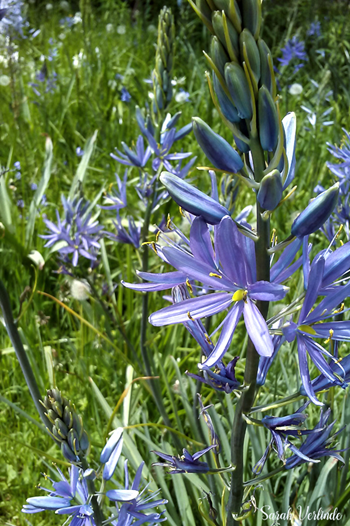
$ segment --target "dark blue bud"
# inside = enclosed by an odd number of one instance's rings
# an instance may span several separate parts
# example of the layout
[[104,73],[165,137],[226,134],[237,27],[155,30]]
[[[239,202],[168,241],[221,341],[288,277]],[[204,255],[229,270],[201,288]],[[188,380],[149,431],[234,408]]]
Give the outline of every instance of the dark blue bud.
[[240,49],[242,60],[244,59],[244,54],[243,52],[245,47],[248,59],[249,65],[253,74],[256,83],[258,83],[260,78],[260,56],[258,47],[254,37],[248,29],[244,29],[240,35]]
[[222,112],[226,119],[233,123],[237,123],[241,120],[238,114],[237,110],[226,94],[222,87],[220,82],[214,72],[213,74],[213,79],[214,89],[218,99],[220,106]]
[[221,75],[224,76],[225,66],[226,63],[229,62],[229,58],[224,48],[217,37],[215,35],[212,39],[211,46],[211,58]]
[[[266,44],[264,40],[260,39],[258,41],[258,46],[260,57],[261,82],[262,85],[266,86],[272,96],[274,95],[274,90],[275,80],[272,76],[274,75],[273,70],[272,54],[270,50]],[[270,70],[269,57],[271,62],[271,68]]]
[[318,195],[315,199],[312,200],[303,212],[297,217],[293,223],[291,231],[293,236],[299,237],[303,237],[317,231],[328,219],[337,203],[339,191],[339,184],[338,182],[327,190]]
[[202,216],[205,221],[210,224],[218,224],[223,217],[228,214],[227,209],[221,205],[215,200],[205,194],[193,186],[176,176],[167,172],[163,172],[160,177],[160,180],[166,188],[170,195],[179,206],[190,213],[197,216]]
[[266,210],[274,210],[279,203],[281,199],[283,191],[281,176],[278,170],[274,170],[265,176],[261,181],[259,190],[257,195],[257,199],[262,208]]
[[251,96],[248,82],[244,71],[240,65],[235,63],[227,63],[225,69],[225,78],[229,92],[232,98],[234,104],[237,109],[239,116],[243,119],[252,119],[252,107]]
[[276,147],[279,134],[279,119],[275,103],[270,93],[266,87],[264,85],[259,89],[258,100],[259,135],[261,146],[266,151],[273,151]]
[[[222,12],[218,11],[214,11],[212,17],[212,24],[216,35],[219,39],[221,43],[230,56],[230,51],[233,51],[236,58],[236,60],[239,55],[239,41],[238,34],[236,30],[228,18],[226,18],[227,27],[228,31],[229,42],[227,42],[224,29],[224,25]],[[228,48],[231,47],[231,50]]]
[[248,28],[250,32],[251,32],[255,39],[258,39],[260,31],[261,23],[262,19],[261,10],[261,0],[243,0],[242,5],[242,11],[243,23],[244,27]]
[[195,117],[193,120],[193,130],[198,143],[205,154],[215,167],[221,170],[233,173],[236,173],[243,168],[243,162],[238,153],[231,147],[227,141],[217,134],[203,121],[199,118]]

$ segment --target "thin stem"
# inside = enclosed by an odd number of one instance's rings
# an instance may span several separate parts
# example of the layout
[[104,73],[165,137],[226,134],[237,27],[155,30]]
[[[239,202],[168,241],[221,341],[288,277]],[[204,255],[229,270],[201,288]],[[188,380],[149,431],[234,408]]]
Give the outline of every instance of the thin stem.
[[18,332],[17,326],[14,321],[9,297],[6,289],[2,281],[0,281],[0,306],[2,311],[6,329],[14,349],[32,398],[40,417],[46,428],[50,429],[52,426],[45,414],[44,408],[39,401],[43,398],[42,397],[32,369]]
[[[246,365],[244,379],[246,385],[250,387],[243,393],[237,404],[232,430],[231,441],[231,463],[237,468],[232,472],[231,481],[231,485],[228,504],[227,526],[233,526],[239,524],[234,519],[234,515],[239,516],[244,493],[243,480],[244,467],[243,462],[243,448],[247,424],[243,417],[243,413],[249,413],[255,399],[258,387],[256,382],[259,360],[259,356],[251,340],[249,339],[247,348]],[[262,217],[263,210],[257,202],[257,233],[259,238],[255,245],[257,276],[257,281],[270,281],[270,259],[267,250],[269,246],[270,238],[270,223],[268,218],[265,222]],[[263,151],[257,138],[251,137],[251,149],[253,158],[255,179],[259,182],[262,178],[265,163]],[[268,302],[257,301],[257,306],[265,319],[267,318],[268,308]]]
[[[91,505],[93,509],[94,513],[94,519],[96,526],[102,526],[104,519],[104,517],[98,501],[98,496],[96,495],[96,491],[94,481],[86,478],[87,483],[89,495],[91,496]],[[90,467],[85,457],[84,456],[81,460],[82,467],[85,472],[89,467]]]

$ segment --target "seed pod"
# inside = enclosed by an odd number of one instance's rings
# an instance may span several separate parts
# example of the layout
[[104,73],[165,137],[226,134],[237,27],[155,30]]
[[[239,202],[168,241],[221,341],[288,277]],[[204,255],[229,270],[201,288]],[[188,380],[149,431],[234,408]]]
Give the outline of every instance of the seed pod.
[[173,174],[167,172],[163,172],[160,177],[160,180],[166,188],[173,200],[182,208],[192,214],[198,216],[202,216],[205,221],[210,224],[218,224],[223,217],[229,214],[228,210],[213,199],[193,186]]
[[259,89],[258,100],[259,135],[261,146],[266,151],[273,151],[276,147],[279,134],[279,121],[275,103],[270,93],[266,87],[264,85]]
[[242,9],[243,23],[244,27],[248,28],[256,40],[257,40],[259,36],[262,18],[261,11],[261,0],[242,0]]
[[312,200],[303,212],[297,217],[293,223],[291,231],[292,235],[298,237],[303,237],[317,231],[327,220],[333,211],[338,199],[339,189],[339,184],[338,182],[327,190],[318,195],[315,199]]
[[281,199],[283,191],[281,177],[279,170],[274,170],[265,176],[261,181],[259,190],[257,195],[257,199],[262,208],[266,210],[274,210],[279,203]]
[[235,55],[237,59],[239,55],[239,41],[238,34],[236,30],[228,18],[226,18],[229,39],[229,45],[226,40],[222,13],[219,11],[214,11],[212,17],[212,22],[215,33],[218,38],[225,49],[230,54],[229,47],[230,43]]
[[237,173],[243,166],[243,163],[238,153],[232,148],[227,141],[217,134],[202,120],[196,117],[197,118],[193,118],[193,129],[197,142],[207,157],[215,167],[221,170],[233,173]]
[[[266,44],[264,40],[260,39],[258,41],[258,46],[260,57],[261,79],[261,85],[265,85],[265,86],[273,97],[275,96],[275,80],[273,70],[273,66],[272,55],[270,50]],[[268,63],[270,59],[270,64]]]
[[260,78],[260,56],[258,47],[255,40],[253,36],[248,29],[244,29],[240,35],[240,49],[242,61],[244,57],[243,49],[245,45],[245,47],[250,67],[253,73],[254,78],[257,84]]
[[230,95],[241,119],[252,119],[252,104],[249,86],[244,71],[241,66],[235,63],[227,63],[225,69],[225,78]]
[[214,72],[213,75],[213,79],[214,89],[218,99],[222,113],[229,121],[233,123],[237,123],[241,120],[236,109],[233,104],[227,96],[222,87],[220,82]]
[[47,390],[47,395],[41,403],[46,409],[46,415],[52,424],[52,426],[49,430],[55,439],[61,443],[61,450],[66,459],[70,462],[76,462],[87,453],[90,445],[88,436],[83,428],[83,423],[81,418],[76,412],[74,407],[68,399],[62,397],[61,392],[56,389]]
[[215,65],[221,74],[224,77],[225,65],[228,61],[229,63],[229,58],[224,48],[217,37],[215,35],[212,39],[211,46],[211,57]]

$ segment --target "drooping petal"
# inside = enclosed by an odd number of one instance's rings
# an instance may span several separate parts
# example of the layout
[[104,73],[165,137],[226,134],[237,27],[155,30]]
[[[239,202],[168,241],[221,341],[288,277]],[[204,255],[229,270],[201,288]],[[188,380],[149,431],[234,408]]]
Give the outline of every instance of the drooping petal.
[[56,510],[60,508],[68,507],[70,504],[70,500],[63,498],[51,496],[45,496],[41,497],[31,497],[27,499],[27,503],[35,507],[41,508],[47,510]]
[[210,294],[196,298],[192,298],[184,301],[164,308],[152,314],[149,318],[150,323],[155,326],[159,326],[182,323],[188,321],[190,317],[194,319],[206,317],[221,312],[230,306],[232,302],[232,295],[224,292],[225,293],[218,293]]
[[244,302],[244,309],[243,311],[246,328],[249,335],[254,345],[256,350],[260,356],[265,356],[270,357],[273,353],[274,349],[271,337],[265,320],[256,305],[247,298],[246,302]]
[[113,476],[114,472],[122,451],[123,443],[123,438],[121,437],[118,442],[111,455],[104,467],[103,474],[103,478],[104,480],[108,480]]
[[319,370],[325,376],[331,381],[336,381],[336,378],[333,373],[329,365],[323,357],[320,351],[324,350],[315,342],[310,338],[304,336],[303,340],[310,357],[313,362]]
[[283,285],[273,283],[265,281],[258,281],[247,287],[248,292],[250,298],[263,301],[276,301],[284,298],[289,290],[289,288]]
[[136,271],[137,274],[140,278],[153,283],[174,283],[174,285],[171,285],[167,288],[170,288],[176,284],[180,284],[184,282],[186,278],[183,273],[179,271],[163,273],[152,273],[148,272]]
[[285,139],[285,148],[288,161],[288,173],[284,182],[283,186],[283,190],[285,190],[293,180],[295,175],[295,166],[296,160],[295,156],[296,142],[296,116],[294,112],[289,112],[282,120],[282,124],[284,129]]
[[307,318],[307,324],[317,321],[326,315],[332,312],[332,310],[342,303],[343,300],[350,295],[350,282],[344,286],[340,286],[335,290],[325,297],[315,309],[311,312]]
[[100,461],[102,464],[106,463],[109,459],[113,451],[117,445],[121,438],[123,434],[123,428],[120,427],[115,430],[110,437],[103,449],[100,456]]
[[307,359],[307,352],[303,337],[299,335],[297,336],[298,349],[299,367],[302,383],[306,394],[309,398],[314,404],[319,406],[323,406],[323,403],[319,401],[315,395],[311,384],[308,366]]
[[224,324],[223,324],[219,339],[213,350],[213,351],[204,363],[198,364],[199,369],[203,369],[210,368],[218,364],[228,349],[231,343],[233,335],[244,308],[243,301],[238,301],[232,308],[226,317]]
[[330,284],[335,280],[342,276],[350,267],[350,241],[333,251],[326,259],[323,276],[322,287],[325,287]]

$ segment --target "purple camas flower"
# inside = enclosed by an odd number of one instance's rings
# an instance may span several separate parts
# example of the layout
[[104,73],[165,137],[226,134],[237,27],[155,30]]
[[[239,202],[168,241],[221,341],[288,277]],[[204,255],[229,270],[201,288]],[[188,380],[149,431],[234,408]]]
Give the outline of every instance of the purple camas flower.
[[[283,299],[289,289],[279,283],[290,276],[287,266],[292,262],[301,243],[297,240],[293,246],[286,250],[271,270],[272,282],[256,281],[255,245],[253,241],[239,232],[237,226],[230,217],[226,216],[214,228],[215,252],[212,245],[209,229],[201,217],[195,218],[192,223],[189,242],[182,234],[183,247],[171,241],[170,246],[161,247],[154,242],[153,247],[162,259],[177,269],[177,271],[163,274],[139,273],[140,277],[151,282],[138,284],[123,283],[126,287],[136,290],[150,291],[165,290],[195,280],[203,284],[204,294],[181,301],[152,314],[149,319],[153,325],[158,326],[181,323],[185,323],[216,314],[229,309],[221,328],[221,332],[217,342],[205,362],[199,365],[199,369],[207,369],[220,363],[231,343],[235,329],[242,314],[249,334],[259,354],[263,356],[272,356],[274,349],[267,325],[256,305],[255,300],[274,301]],[[223,292],[213,292],[218,290]]]
[[102,235],[102,228],[97,221],[93,221],[91,212],[87,211],[90,203],[82,198],[75,198],[73,201],[67,200],[62,195],[62,201],[64,209],[64,218],[62,221],[56,209],[57,225],[44,217],[44,221],[50,233],[40,236],[47,240],[45,247],[50,247],[59,242],[63,242],[63,246],[59,247],[58,251],[64,263],[71,263],[75,268],[78,264],[79,256],[86,258],[93,264],[97,259],[97,253],[100,247],[99,240]]
[[130,483],[128,467],[128,461],[126,460],[124,465],[125,479],[125,488],[122,490],[111,490],[107,491],[106,495],[111,501],[123,501],[118,497],[123,492],[133,497],[119,507],[116,502],[116,507],[118,516],[117,520],[110,522],[114,526],[130,526],[134,524],[134,520],[137,519],[136,525],[144,523],[155,524],[168,520],[164,517],[165,509],[159,513],[154,511],[148,514],[143,513],[144,511],[156,508],[156,507],[167,504],[168,501],[164,499],[155,499],[159,492],[146,492],[148,486],[145,486],[143,490],[139,492],[139,490],[144,462],[142,462],[136,472],[134,480],[130,489]]
[[108,233],[108,237],[118,242],[125,244],[131,244],[137,249],[140,247],[141,227],[137,225],[134,220],[130,215],[128,218],[128,232],[122,224],[122,222],[118,211],[117,213],[116,221],[112,221],[116,229],[117,233],[116,235],[112,233]]
[[130,94],[126,88],[124,87],[122,87],[120,100],[123,102],[129,102],[131,99],[132,98]]
[[286,469],[291,469],[302,463],[309,462],[318,462],[320,458],[327,456],[331,456],[344,463],[343,458],[338,454],[343,451],[328,447],[334,440],[334,439],[344,428],[340,430],[331,437],[330,434],[336,421],[327,426],[326,425],[332,409],[328,409],[325,413],[321,410],[321,415],[319,423],[315,427],[312,433],[309,434],[304,442],[297,451],[294,445],[290,446],[291,449],[295,454],[288,458],[285,465]]
[[[339,306],[350,293],[350,282],[346,285],[332,285],[333,281],[349,269],[350,242],[333,252],[324,251],[315,257],[308,273],[305,267],[307,289],[304,301],[297,322],[291,321],[284,325],[282,329],[285,339],[290,342],[297,338],[299,365],[300,373],[304,390],[311,401],[317,405],[324,405],[316,398],[310,379],[307,358],[307,353],[315,365],[326,378],[335,385],[339,383],[339,377],[335,376],[334,371],[323,357],[325,355],[335,362],[334,357],[314,340],[318,338],[339,341],[350,341],[350,321],[326,321],[339,313]],[[313,307],[319,295],[326,295],[325,298],[315,307]],[[343,371],[343,378],[345,378],[345,371]]]
[[[294,65],[296,61],[307,61],[307,55],[305,51],[305,46],[304,42],[298,40],[297,36],[295,36],[288,41],[284,48],[281,49],[283,57],[277,60],[284,66],[288,66],[292,61]],[[304,66],[303,62],[295,65],[295,70],[297,70]]]
[[93,510],[89,502],[89,495],[86,481],[82,476],[82,472],[77,466],[73,465],[70,468],[70,480],[68,481],[60,469],[56,467],[60,479],[59,482],[49,479],[54,490],[47,489],[40,486],[41,489],[49,493],[49,496],[27,498],[27,502],[22,509],[23,513],[32,514],[44,511],[55,511],[56,514],[72,516],[70,524],[76,526],[95,526],[93,514]]
[[127,170],[125,170],[123,181],[122,182],[117,172],[115,175],[117,183],[117,190],[112,183],[109,187],[109,191],[112,190],[114,194],[107,193],[104,199],[104,205],[100,205],[100,208],[108,210],[118,210],[127,207],[126,183],[127,185]]
[[152,149],[148,146],[145,151],[143,136],[141,134],[137,139],[135,151],[130,148],[122,141],[122,146],[124,150],[124,154],[117,149],[115,149],[118,154],[118,156],[112,153],[109,155],[118,162],[124,165],[129,166],[133,166],[138,168],[142,168],[146,165],[152,153]]
[[197,460],[200,458],[212,449],[217,448],[217,445],[212,445],[198,452],[193,455],[190,454],[187,449],[183,448],[183,455],[180,457],[169,455],[161,452],[155,451],[153,452],[157,455],[162,459],[166,462],[158,462],[151,464],[154,466],[159,466],[168,468],[170,474],[189,473],[207,473],[210,469],[208,463]]
[[310,36],[314,36],[319,37],[321,36],[321,25],[319,21],[315,21],[310,24],[310,27],[307,33],[309,37]]

